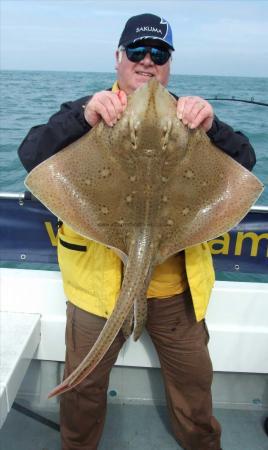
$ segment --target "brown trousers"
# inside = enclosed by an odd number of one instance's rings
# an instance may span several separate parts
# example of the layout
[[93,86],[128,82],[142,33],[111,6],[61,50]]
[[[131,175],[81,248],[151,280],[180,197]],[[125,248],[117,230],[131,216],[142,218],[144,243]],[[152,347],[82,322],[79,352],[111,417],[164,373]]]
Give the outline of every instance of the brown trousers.
[[[167,401],[171,422],[175,437],[180,445],[186,450],[220,450],[220,441],[221,429],[219,424],[212,414],[211,384],[212,380],[212,366],[207,347],[209,338],[205,321],[196,322],[190,292],[186,292],[167,299],[148,299],[148,318],[146,326],[158,353],[165,385]],[[61,424],[62,450],[96,450],[102,434],[105,419],[108,387],[110,371],[124,342],[123,336],[120,332],[104,358],[88,378],[72,390],[62,395],[60,404]],[[88,313],[68,303],[67,310],[66,343],[66,354],[65,377],[69,374],[81,361],[94,343],[106,320]]]

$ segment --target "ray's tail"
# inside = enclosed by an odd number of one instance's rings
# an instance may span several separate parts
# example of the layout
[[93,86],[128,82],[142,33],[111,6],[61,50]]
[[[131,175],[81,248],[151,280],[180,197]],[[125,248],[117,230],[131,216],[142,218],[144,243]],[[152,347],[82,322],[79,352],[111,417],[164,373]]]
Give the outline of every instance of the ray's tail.
[[152,244],[152,239],[149,233],[145,231],[139,234],[131,241],[128,260],[126,265],[122,287],[115,307],[110,317],[107,321],[94,345],[80,364],[62,383],[54,388],[48,395],[49,398],[62,394],[76,386],[90,374],[102,359],[112,344],[121,328],[133,305],[136,298],[142,295],[146,292],[149,282],[155,254],[157,249]]

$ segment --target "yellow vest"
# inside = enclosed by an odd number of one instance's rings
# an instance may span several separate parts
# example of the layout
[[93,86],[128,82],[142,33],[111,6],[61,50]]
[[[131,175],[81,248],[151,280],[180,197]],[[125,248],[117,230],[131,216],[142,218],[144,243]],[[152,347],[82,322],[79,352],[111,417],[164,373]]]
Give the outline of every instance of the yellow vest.
[[[122,279],[122,263],[120,259],[112,250],[105,246],[80,236],[71,229],[63,224],[58,233],[58,258],[63,280],[64,291],[69,301],[85,311],[107,318],[111,313],[113,309],[120,290]],[[188,281],[192,297],[197,322],[204,318],[215,278],[211,254],[207,243],[205,243],[185,249],[185,264]],[[181,272],[179,264],[177,272]],[[166,297],[171,296],[168,292]]]

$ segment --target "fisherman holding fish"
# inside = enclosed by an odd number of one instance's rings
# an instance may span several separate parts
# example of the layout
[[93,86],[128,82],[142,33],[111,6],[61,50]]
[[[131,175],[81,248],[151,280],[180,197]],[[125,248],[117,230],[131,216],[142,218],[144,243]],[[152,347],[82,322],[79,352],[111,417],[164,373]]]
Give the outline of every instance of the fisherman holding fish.
[[[185,450],[220,450],[221,427],[212,412],[211,386],[213,373],[207,346],[209,337],[205,321],[205,315],[214,280],[214,270],[208,245],[204,243],[188,248],[171,257],[155,268],[147,293],[148,314],[146,327],[158,353],[165,386],[170,418],[175,438]],[[81,137],[102,120],[110,127],[115,126],[122,116],[127,106],[128,96],[154,77],[164,86],[168,84],[173,50],[174,52],[171,27],[165,19],[152,14],[141,14],[128,20],[121,35],[116,55],[117,80],[112,88],[81,99],[63,104],[60,111],[51,117],[47,124],[34,127],[25,138],[19,149],[19,156],[27,171],[31,171],[34,167]],[[94,241],[90,241],[80,236],[62,222],[59,228],[58,254],[65,292],[67,299],[66,351],[65,378],[78,366],[95,342],[113,309],[120,290],[122,275],[121,259],[107,247]],[[61,396],[60,411],[62,450],[94,450],[98,448],[104,425],[106,411],[107,391],[111,369],[125,340],[124,333],[120,331],[107,352],[92,373],[79,384]],[[253,168],[255,161],[254,151],[246,137],[218,119],[214,114],[212,106],[205,100],[198,96],[177,97],[177,117],[190,129],[201,128],[206,132],[212,143],[249,170]]]

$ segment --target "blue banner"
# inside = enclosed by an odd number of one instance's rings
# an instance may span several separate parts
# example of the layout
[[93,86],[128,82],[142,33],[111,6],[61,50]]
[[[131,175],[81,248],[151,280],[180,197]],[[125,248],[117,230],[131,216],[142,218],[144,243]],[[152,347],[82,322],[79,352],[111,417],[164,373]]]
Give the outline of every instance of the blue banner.
[[[57,243],[57,220],[39,201],[28,199],[0,198],[0,262],[8,262],[57,263],[56,247]],[[234,229],[222,236],[209,242],[216,271],[255,273],[268,274],[268,212],[250,212]]]
[[249,212],[241,222],[229,232],[218,238],[210,241],[209,243],[216,271],[252,273],[268,274],[268,210],[266,213],[262,212]]
[[33,263],[57,263],[56,244],[57,246],[57,218],[39,202],[35,200],[4,199],[0,198],[0,261],[11,262],[23,262],[25,261]]

